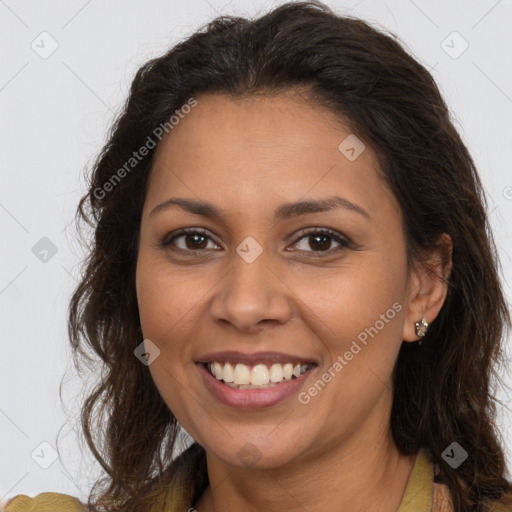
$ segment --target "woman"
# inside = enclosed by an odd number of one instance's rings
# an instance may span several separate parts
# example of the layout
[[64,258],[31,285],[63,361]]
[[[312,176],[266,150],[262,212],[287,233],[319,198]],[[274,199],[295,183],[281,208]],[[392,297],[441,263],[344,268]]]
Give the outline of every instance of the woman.
[[[500,340],[510,320],[497,274],[497,258],[485,210],[485,197],[473,162],[449,118],[449,114],[431,75],[393,39],[359,20],[340,17],[319,2],[289,3],[254,21],[228,17],[219,18],[159,58],[144,64],[134,79],[128,101],[94,167],[89,192],[80,202],[79,217],[95,225],[95,238],[84,276],[71,301],[70,336],[78,363],[91,347],[108,369],[82,410],[86,441],[109,476],[92,490],[88,505],[93,510],[213,512],[221,510],[482,511],[512,510],[512,492],[496,427],[491,372],[503,358]],[[45,493],[33,499],[18,495],[6,510],[83,510],[73,497]],[[177,458],[180,426],[195,440]]]

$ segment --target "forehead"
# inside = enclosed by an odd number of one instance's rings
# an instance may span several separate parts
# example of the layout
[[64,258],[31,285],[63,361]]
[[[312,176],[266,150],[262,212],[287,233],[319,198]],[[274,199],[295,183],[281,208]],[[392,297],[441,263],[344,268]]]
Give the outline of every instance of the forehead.
[[271,96],[258,96],[235,98],[225,95],[204,95],[197,97],[197,104],[170,132],[160,143],[155,156],[146,203],[152,206],[172,195],[205,200],[237,209],[266,204],[339,194],[369,210],[386,208],[394,215],[400,212],[395,199],[379,175],[376,155],[371,148],[352,133],[349,127],[331,112],[292,93]]
[[193,150],[194,156],[204,157],[203,147],[212,156],[217,156],[221,153],[227,156],[247,156],[254,147],[262,157],[279,158],[286,152],[292,153],[300,147],[304,152],[331,151],[337,148],[340,135],[351,132],[334,114],[317,104],[307,100],[303,95],[290,91],[275,95],[260,95],[245,97],[236,97],[218,94],[203,95],[197,98],[197,105],[185,116],[179,122],[160,144],[157,157],[180,146],[185,146],[184,150]]

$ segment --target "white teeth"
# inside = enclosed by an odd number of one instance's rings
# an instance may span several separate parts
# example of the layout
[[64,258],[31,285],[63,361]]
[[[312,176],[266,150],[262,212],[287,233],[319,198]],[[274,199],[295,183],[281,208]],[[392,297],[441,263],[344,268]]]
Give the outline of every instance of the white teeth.
[[283,381],[283,372],[282,365],[280,364],[273,364],[270,369],[270,381],[274,383]]
[[240,385],[243,384],[250,384],[250,372],[249,367],[243,364],[236,364],[234,371],[234,384]]
[[252,368],[251,375],[251,385],[264,385],[269,383],[270,377],[268,367],[262,364],[258,364]]
[[223,378],[223,372],[222,367],[219,362],[214,362],[213,365],[214,366],[213,371],[214,377],[215,375],[218,380],[222,380]]
[[234,382],[234,371],[233,367],[230,363],[226,363],[224,366],[223,373],[223,379],[225,383],[230,383]]
[[207,367],[212,375],[218,380],[222,380],[226,384],[233,388],[246,389],[272,387],[293,377],[297,378],[307,371],[310,365],[306,364],[301,365],[299,364],[293,365],[292,363],[280,364],[278,363],[272,364],[269,369],[266,364],[257,364],[251,368],[244,364],[239,363],[234,366],[227,362],[224,364],[217,362],[207,364]]

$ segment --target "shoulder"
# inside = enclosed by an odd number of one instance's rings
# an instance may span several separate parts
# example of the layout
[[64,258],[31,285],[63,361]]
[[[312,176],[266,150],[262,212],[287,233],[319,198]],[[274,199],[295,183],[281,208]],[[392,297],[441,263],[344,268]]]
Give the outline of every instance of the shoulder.
[[37,495],[33,498],[25,495],[17,495],[9,501],[4,512],[85,512],[89,509],[78,500],[78,499],[65,494],[46,492]]

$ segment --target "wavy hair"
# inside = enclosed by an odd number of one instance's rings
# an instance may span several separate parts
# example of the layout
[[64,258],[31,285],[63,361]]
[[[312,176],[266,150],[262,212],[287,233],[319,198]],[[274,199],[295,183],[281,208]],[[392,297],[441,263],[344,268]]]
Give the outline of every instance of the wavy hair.
[[[193,97],[210,94],[250,97],[257,94],[275,95],[293,89],[304,91],[312,104],[329,108],[377,153],[381,173],[402,208],[409,264],[422,261],[444,232],[453,240],[453,263],[445,303],[421,345],[403,343],[394,368],[391,431],[400,453],[412,454],[427,447],[441,470],[440,479],[449,486],[456,512],[488,512],[497,503],[512,509],[512,485],[507,479],[502,441],[495,423],[498,402],[493,393],[498,366],[504,362],[503,337],[511,322],[499,278],[499,262],[487,216],[487,201],[473,161],[450,118],[450,113],[430,73],[404,49],[396,37],[355,18],[341,16],[319,1],[287,3],[254,20],[221,15],[163,54],[145,63],[135,74],[128,97],[88,175],[88,191],[81,199],[75,216],[79,231],[84,222],[94,229],[82,275],[70,302],[68,329],[76,367],[98,359],[103,369],[100,380],[82,405],[81,422],[87,444],[107,475],[95,482],[87,503],[93,510],[112,511],[187,510],[208,486],[205,450],[195,442],[177,457],[180,426],[160,395],[147,368],[133,354],[143,338],[136,297],[135,276],[141,216],[156,147],[117,183],[105,186],[152,134]],[[468,459],[454,471],[440,455],[455,440],[468,452]]]

